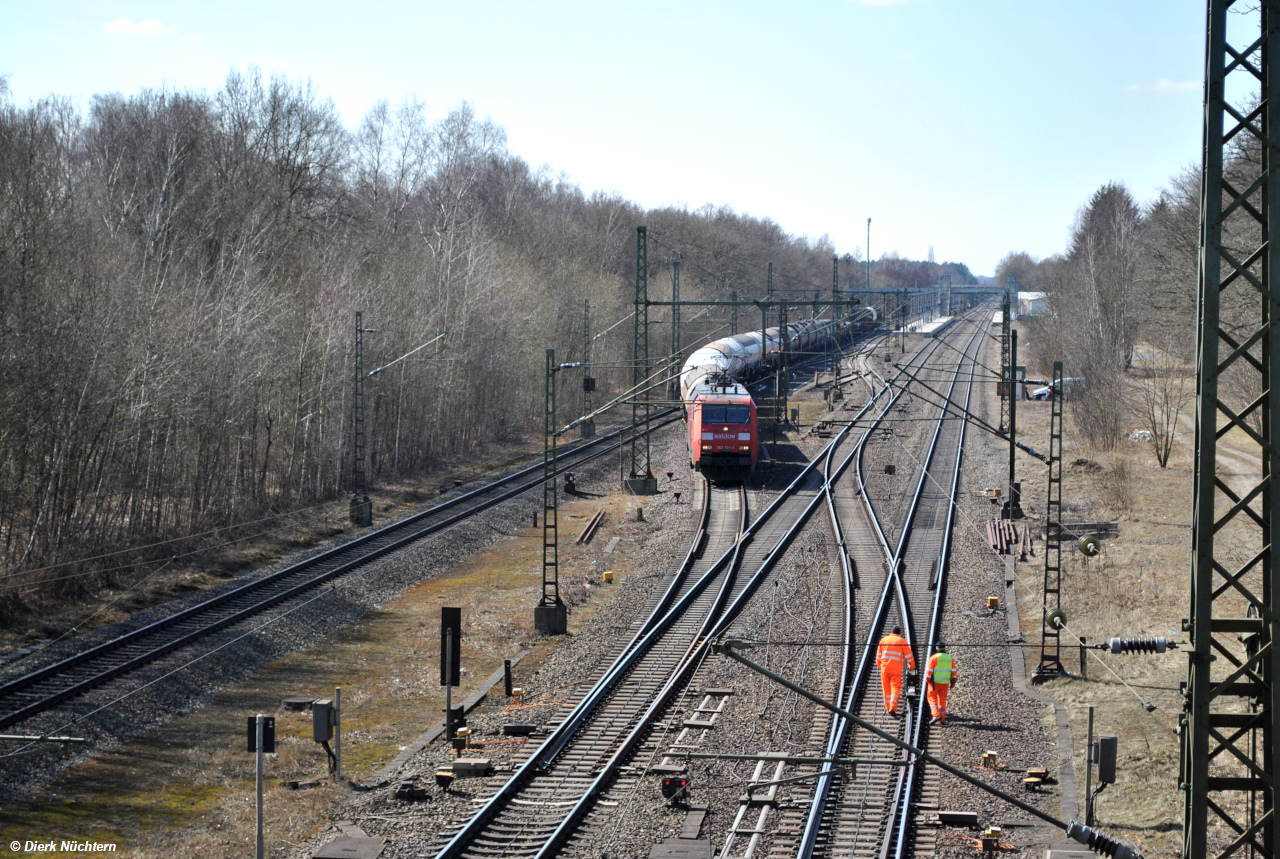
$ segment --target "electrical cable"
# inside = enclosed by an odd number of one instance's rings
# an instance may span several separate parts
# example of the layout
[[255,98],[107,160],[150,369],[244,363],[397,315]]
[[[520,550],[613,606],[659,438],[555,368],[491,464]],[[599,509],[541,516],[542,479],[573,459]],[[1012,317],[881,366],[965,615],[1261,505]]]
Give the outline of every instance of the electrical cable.
[[[1123,686],[1130,691],[1139,702],[1145,712],[1158,724],[1167,731],[1176,735],[1176,731],[1154,715],[1153,711],[1147,709],[1148,701],[1122,677],[1097,653],[1085,645],[1089,655],[1111,674]],[[982,526],[975,521],[970,521],[967,514],[952,500],[952,506],[958,518],[964,519],[976,534],[985,539]],[[910,450],[904,446],[898,449],[922,468],[924,467],[919,458]],[[1024,577],[1018,573],[1015,562],[1010,571],[1025,587],[1029,587]],[[926,479],[934,483],[935,487],[945,492],[945,490],[930,473],[926,472]],[[1084,644],[1078,635],[1070,632],[1070,637],[1075,638],[1078,644]],[[1042,598],[1041,607],[1045,612],[1050,611],[1047,604]],[[1061,631],[1068,631],[1068,625],[1064,623]]]

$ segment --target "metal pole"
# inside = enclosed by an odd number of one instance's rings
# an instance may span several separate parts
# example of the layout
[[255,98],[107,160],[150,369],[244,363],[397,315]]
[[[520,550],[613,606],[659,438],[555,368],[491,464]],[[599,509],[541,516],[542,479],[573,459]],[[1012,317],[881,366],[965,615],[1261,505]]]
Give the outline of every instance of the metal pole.
[[1085,826],[1093,826],[1092,780],[1094,757],[1093,748],[1094,738],[1094,707],[1089,705],[1087,724],[1086,769],[1085,798]]
[[635,299],[635,309],[633,331],[633,386],[636,390],[632,398],[632,418],[633,432],[631,448],[631,484],[626,488],[633,494],[649,494],[653,479],[650,457],[649,421],[650,417],[649,392],[640,390],[650,371],[648,329],[649,304],[647,296],[648,275],[647,268],[647,227],[638,225],[637,232]]
[[367,459],[365,425],[363,353],[363,334],[362,311],[355,311],[353,419],[353,473],[354,495],[349,506],[349,519],[353,524],[363,527],[371,524],[371,506],[367,493]]
[[451,667],[452,663],[452,628],[448,628],[446,632],[445,668],[446,680],[446,705],[445,732],[446,740],[453,740],[453,714],[451,701],[452,679]]
[[832,319],[838,322],[842,317],[842,308],[839,303],[841,299],[841,293],[839,287],[839,255],[833,255],[833,284],[832,299],[837,302],[832,309]]
[[1001,329],[1001,352],[1000,371],[1003,384],[1002,388],[999,430],[1004,433],[1008,427],[1008,414],[1010,397],[1008,369],[1009,361],[1009,344],[1012,318],[1008,290],[1007,288],[1002,300]]
[[[582,359],[584,370],[583,395],[583,406],[582,415],[589,415],[593,412],[592,399],[593,381],[587,381],[592,379],[590,365],[591,357],[590,310],[590,299],[584,299],[584,341]],[[594,420],[583,422],[581,434],[584,438],[594,435]],[[674,312],[678,314],[678,308]]]
[[259,713],[256,718],[256,859],[264,859],[264,823],[263,800],[264,765],[264,715]]
[[[680,259],[677,257],[672,260],[672,298],[673,302],[672,313],[671,351],[674,367],[677,374],[681,366],[682,346],[680,334],[681,317],[680,298]],[[678,375],[672,382],[674,394],[679,395],[679,380]]]
[[335,779],[339,781],[342,779],[341,735],[342,737],[341,716],[342,708],[341,687],[335,687],[334,708],[334,720],[335,736],[334,745],[335,767]]
[[1043,550],[1044,562],[1044,576],[1041,651],[1040,661],[1032,676],[1032,682],[1040,682],[1064,674],[1060,652],[1061,571],[1062,449],[1062,361],[1053,364],[1052,391],[1049,397],[1051,413],[1047,477],[1045,546]]
[[871,217],[867,218],[867,239],[866,243],[867,247],[866,268],[866,284],[869,292],[871,288],[871,260],[870,237]]
[[1015,460],[1016,444],[1016,412],[1018,395],[1017,388],[1016,368],[1017,364],[1017,331],[1012,329],[1010,337],[1010,364],[1008,368],[1009,386],[1009,420],[1008,433],[1009,437],[1008,456],[1008,519],[1013,520],[1016,515],[1016,501],[1014,491],[1016,479],[1016,464]]
[[[1272,0],[1246,4],[1209,0],[1207,11],[1197,326],[1196,393],[1190,607],[1183,625],[1188,663],[1180,722],[1181,762],[1179,785],[1184,793],[1184,857],[1255,855],[1273,857],[1280,848],[1280,782],[1274,770],[1280,731],[1280,661],[1277,657],[1275,594],[1280,587],[1280,479],[1280,457],[1275,432],[1280,423],[1280,397],[1276,393],[1276,375],[1280,370],[1280,339],[1274,331],[1280,315],[1280,289],[1274,276],[1280,264],[1280,219],[1276,207],[1280,178],[1280,118],[1274,109],[1280,92],[1280,69],[1272,42],[1280,36],[1280,3]],[[1255,438],[1263,452],[1259,471],[1237,475],[1229,487],[1218,475],[1217,440],[1238,428]],[[1255,393],[1252,404],[1219,389],[1222,380],[1232,377]],[[1238,546],[1255,546],[1241,557]]]
[[364,381],[362,347],[363,326],[362,321],[362,311],[355,311],[355,392],[353,400],[354,406],[354,471],[356,494],[363,499],[367,494],[367,478],[364,421]]

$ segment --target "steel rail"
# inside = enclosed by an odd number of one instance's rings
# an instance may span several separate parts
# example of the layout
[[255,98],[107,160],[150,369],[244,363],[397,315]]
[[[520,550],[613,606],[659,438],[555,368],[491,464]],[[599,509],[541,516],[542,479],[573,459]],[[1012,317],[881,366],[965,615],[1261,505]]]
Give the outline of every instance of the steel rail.
[[[816,459],[806,465],[770,505],[752,522],[746,526],[735,545],[719,557],[708,569],[661,618],[628,650],[621,654],[606,674],[552,733],[539,749],[517,770],[503,787],[483,805],[437,855],[441,859],[455,855],[482,830],[505,802],[521,789],[537,770],[545,768],[571,741],[573,736],[636,661],[647,652],[664,632],[680,618],[706,587],[794,494],[820,462]],[[846,427],[831,443],[836,443],[850,428]]]
[[[146,648],[143,652],[0,715],[0,729],[16,724],[212,633],[236,623],[386,555],[539,486],[542,482],[542,464],[525,468],[387,526],[156,621],[0,685],[0,702],[11,701],[36,684],[54,682],[71,670],[145,644],[145,640],[258,593],[280,585],[326,563],[340,561],[335,567],[252,602],[249,606],[201,625],[189,632]],[[625,443],[622,429],[573,448],[556,474],[609,454]],[[436,522],[419,527],[426,520],[512,484],[517,484],[497,495]],[[650,431],[657,431],[680,418],[673,408]],[[353,559],[339,560],[354,551],[358,553]],[[535,473],[538,480],[520,482]]]
[[[851,600],[846,603],[846,640],[844,650],[846,655],[841,674],[841,688],[849,688],[848,707],[852,708],[856,692],[865,682],[870,663],[869,652],[873,634],[883,623],[883,616],[889,605],[889,592],[896,578],[895,572],[896,560],[867,491],[863,469],[863,456],[867,442],[883,418],[907,389],[903,386],[891,399],[872,424],[868,426],[852,456],[856,456],[855,479],[869,519],[884,557],[886,577],[869,633],[868,641],[858,662],[852,681],[849,675],[849,658],[853,652],[854,644],[849,639],[853,632]],[[822,812],[833,784],[831,777],[823,775],[815,786],[813,810],[808,817],[800,840],[799,855],[810,855],[818,837]],[[848,726],[843,717],[837,716],[833,722],[827,745],[827,755],[835,755],[843,741]],[[931,349],[913,356],[910,363],[927,360],[939,348],[935,341]],[[832,501],[830,509],[833,522],[837,519]],[[906,367],[902,367],[895,378],[906,374]],[[880,377],[885,389],[889,387],[889,381]]]
[[[437,854],[441,857],[460,856],[505,807],[560,755],[622,679],[661,634],[673,625],[696,600],[706,586],[743,546],[742,535],[746,530],[745,490],[739,487],[740,517],[735,542],[673,605],[669,605],[674,594],[678,593],[697,557],[700,546],[706,539],[706,518],[702,523],[679,571],[645,623],[597,683],[561,722],[541,745],[483,805]],[[708,502],[703,513],[709,513],[710,483],[704,480]]]
[[655,715],[668,704],[688,672],[697,666],[710,638],[709,626],[715,623],[721,607],[731,588],[745,545],[745,541],[739,541],[733,549],[734,557],[729,567],[730,574],[722,576],[721,587],[711,608],[706,614],[699,630],[693,637],[683,656],[679,659],[663,686],[578,800],[570,809],[536,855],[536,859],[557,855],[564,841],[569,838],[595,798],[616,773],[618,767],[631,756],[650,728]]
[[[548,768],[631,668],[690,607],[708,584],[736,559],[737,555],[786,502],[794,495],[821,461],[819,457],[806,464],[792,481],[756,519],[744,528],[737,542],[708,568],[706,572],[669,608],[665,615],[632,641],[596,685],[557,727],[542,745],[471,818],[437,854],[440,859],[458,854],[475,839],[515,794],[522,790],[538,771]],[[567,836],[569,829],[563,824],[582,813],[588,800],[597,792],[604,780],[595,779],[591,788],[556,830],[558,839]],[[730,576],[725,576],[717,604],[731,585]],[[615,753],[605,768],[609,772],[623,758]],[[831,446],[839,443],[852,424],[831,441]],[[703,632],[699,652],[703,652],[702,644],[709,644],[710,636]],[[684,661],[685,666],[696,663],[697,658]],[[737,600],[729,609],[736,610]],[[660,695],[672,684],[667,683]],[[630,735],[622,741],[628,744]]]
[[[939,444],[948,410],[947,406],[964,371],[964,364],[977,360],[967,358],[970,349],[978,339],[983,327],[976,324],[974,334],[963,351],[947,391],[946,402],[941,406],[929,449],[895,555],[894,576],[909,647],[927,657],[927,646],[936,630],[941,604],[937,597],[944,591],[942,565],[945,553],[939,555],[935,560],[938,565],[939,575],[928,632],[923,647],[917,647],[911,600],[901,579],[903,561],[923,494],[932,479],[929,469],[939,451]],[[886,834],[880,853],[882,859],[887,859],[891,845],[896,840],[900,848],[909,820],[906,811],[910,795],[907,789],[907,770],[914,772],[915,767],[907,767],[899,772],[890,808],[894,809],[903,804],[901,819],[895,811],[886,826]],[[919,683],[915,708],[908,703],[907,718],[904,725],[908,740],[914,744],[918,741],[923,720],[923,664],[918,670]],[[951,492],[946,499],[949,513],[954,507],[954,489],[957,483],[966,420],[960,419],[955,457],[952,472]],[[966,407],[973,389],[971,382],[966,388]],[[944,549],[948,532],[943,529]]]
[[[968,421],[962,418],[959,425],[955,464],[948,492],[947,516],[943,528],[943,537],[937,560],[937,580],[928,631],[925,641],[926,645],[938,642],[949,569],[951,537],[956,507],[955,503]],[[898,811],[898,829],[895,859],[902,859],[910,826],[910,801],[915,789],[919,767],[912,766],[905,769],[898,779],[903,786],[901,793],[901,805]],[[969,376],[965,397],[964,414],[968,415],[973,393],[977,352],[970,365]],[[921,717],[915,721],[913,731],[907,742],[920,748],[920,736],[923,719],[923,707],[921,707]],[[921,667],[922,686],[925,668]],[[948,402],[955,383],[948,392]]]
[[[867,513],[887,559],[886,576],[872,621],[867,630],[861,657],[852,678],[845,674],[842,683],[844,694],[840,696],[845,709],[852,710],[861,696],[865,694],[870,674],[872,645],[883,624],[895,596],[906,621],[908,601],[900,576],[902,555],[919,503],[921,492],[928,478],[928,467],[933,458],[942,424],[940,415],[921,470],[921,474],[896,549],[890,550],[866,487],[862,472],[861,447],[859,453],[858,483]],[[816,846],[826,805],[830,798],[833,781],[829,776],[822,776],[815,786],[813,801],[799,845],[797,855],[803,857],[811,856]],[[847,739],[848,722],[838,714],[832,724],[827,743],[827,755],[836,755]],[[853,651],[852,624],[846,623],[846,651]],[[976,342],[982,326],[976,326],[963,354]],[[908,700],[908,725],[918,723]],[[911,624],[907,621],[904,625],[910,635]],[[894,400],[908,389],[904,385]],[[958,362],[956,377],[963,371]],[[922,353],[913,357],[913,362],[922,357]]]
[[[802,473],[756,522],[758,526],[798,489],[801,480],[819,463],[824,463],[823,485],[781,536],[728,606],[710,628],[705,627],[687,655],[682,660],[634,728],[568,812],[537,855],[537,859],[547,859],[556,855],[588,812],[594,799],[603,791],[618,769],[633,753],[649,730],[650,724],[709,651],[714,640],[725,632],[745,607],[761,584],[776,565],[791,543],[808,522],[817,506],[829,497],[827,490],[832,479],[830,463],[834,453],[856,426],[856,421],[872,408],[887,387],[874,394],[857,414],[807,466]],[[836,479],[856,454],[856,450],[845,458],[835,474]],[[857,443],[860,448],[865,431]],[[891,401],[884,410],[892,407]]]

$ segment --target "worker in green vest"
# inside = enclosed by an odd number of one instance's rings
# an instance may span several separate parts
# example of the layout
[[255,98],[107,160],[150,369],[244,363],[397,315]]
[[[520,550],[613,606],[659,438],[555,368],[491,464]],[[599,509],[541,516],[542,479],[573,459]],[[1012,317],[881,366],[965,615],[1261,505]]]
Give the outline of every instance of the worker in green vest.
[[926,697],[930,706],[932,718],[930,724],[946,723],[947,715],[946,703],[949,691],[958,679],[958,670],[954,659],[947,651],[945,645],[939,642],[934,645],[935,652],[928,661],[926,669]]

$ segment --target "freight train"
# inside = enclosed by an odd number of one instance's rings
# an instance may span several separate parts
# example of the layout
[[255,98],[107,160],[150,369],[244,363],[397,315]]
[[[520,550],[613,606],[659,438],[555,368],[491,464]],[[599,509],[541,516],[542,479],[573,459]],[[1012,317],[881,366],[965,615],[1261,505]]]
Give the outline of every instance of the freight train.
[[[739,479],[754,470],[759,456],[759,438],[756,406],[746,386],[748,382],[769,372],[782,348],[779,327],[727,337],[707,344],[692,353],[680,371],[680,388],[684,405],[691,467],[712,479]],[[788,352],[801,353],[816,350],[830,337],[842,339],[852,333],[871,329],[876,321],[875,309],[863,307],[851,319],[838,325],[830,320],[810,319],[788,324]]]

